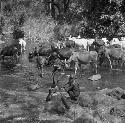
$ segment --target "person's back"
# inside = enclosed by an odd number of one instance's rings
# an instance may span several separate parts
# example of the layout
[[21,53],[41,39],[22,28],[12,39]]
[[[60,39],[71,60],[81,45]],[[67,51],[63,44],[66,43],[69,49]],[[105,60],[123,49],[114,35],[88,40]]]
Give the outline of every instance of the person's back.
[[75,81],[74,77],[70,76],[69,79],[69,81],[64,88],[65,88],[66,91],[69,95],[71,99],[72,100],[73,100],[77,101],[78,97],[79,97],[80,93],[79,83]]

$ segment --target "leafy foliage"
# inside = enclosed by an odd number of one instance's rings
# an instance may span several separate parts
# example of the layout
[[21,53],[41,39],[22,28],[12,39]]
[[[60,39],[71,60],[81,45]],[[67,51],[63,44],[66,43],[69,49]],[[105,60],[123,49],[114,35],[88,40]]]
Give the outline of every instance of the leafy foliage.
[[124,17],[125,3],[123,0],[90,0],[31,0],[33,1],[27,0],[3,0],[1,6],[2,4],[2,15],[4,19],[4,24],[1,23],[4,31],[12,32],[15,25],[25,31],[26,37],[27,37],[34,42],[34,41],[38,42],[47,41],[58,40],[62,40],[69,35],[78,36],[80,33],[82,37],[86,37],[89,38],[93,37],[97,34],[101,36],[111,37],[120,35],[124,35],[125,31]]

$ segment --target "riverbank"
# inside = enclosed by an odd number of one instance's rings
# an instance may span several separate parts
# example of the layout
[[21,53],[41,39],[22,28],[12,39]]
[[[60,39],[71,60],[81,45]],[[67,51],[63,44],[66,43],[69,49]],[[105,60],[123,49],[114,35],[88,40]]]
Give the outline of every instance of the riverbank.
[[32,122],[37,123],[88,123],[124,123],[125,121],[125,91],[122,89],[118,87],[119,88],[109,89],[105,89],[93,92],[89,91],[81,92],[80,98],[78,102],[79,103],[72,102],[67,98],[67,103],[69,104],[70,108],[69,110],[66,109],[62,102],[60,97],[61,97],[59,93],[56,94],[58,95],[53,96],[52,101],[46,103],[45,100],[48,93],[42,92],[36,91],[38,92],[27,92],[29,91],[22,92],[3,89],[0,89],[0,99],[1,97],[0,106],[0,121],[2,122],[6,122],[6,123],[10,122],[19,123],[17,122],[30,123]]

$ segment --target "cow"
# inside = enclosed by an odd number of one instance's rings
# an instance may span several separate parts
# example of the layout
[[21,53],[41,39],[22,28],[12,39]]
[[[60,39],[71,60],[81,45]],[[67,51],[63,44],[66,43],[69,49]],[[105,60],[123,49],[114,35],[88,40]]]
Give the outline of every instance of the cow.
[[109,61],[111,70],[113,68],[112,61],[111,62],[112,58],[114,60],[122,60],[122,62],[121,66],[122,68],[124,61],[125,63],[125,51],[121,50],[121,48],[109,47],[102,46],[100,49],[98,55],[99,53],[99,57],[101,54],[104,54],[105,58],[107,58]]
[[75,44],[81,47],[84,47],[85,50],[89,51],[89,46],[91,46],[91,44],[96,40],[94,39],[89,39],[81,38],[79,35],[76,39],[76,37],[71,37],[71,36],[70,34],[69,40],[71,40],[75,42]]
[[13,45],[9,45],[11,46],[7,46],[2,49],[0,53],[0,54],[2,58],[3,63],[4,61],[4,57],[7,56],[14,58],[17,60],[18,60],[18,55],[19,57],[20,53],[17,47]]
[[48,64],[48,62],[47,58],[43,56],[39,56],[39,53],[36,57],[36,59],[37,69],[41,71],[41,77],[43,77],[44,72],[44,68],[43,70],[44,65]]
[[98,53],[95,51],[75,51],[77,52],[73,52],[71,56],[67,61],[67,63],[71,63],[71,61],[74,61],[75,63],[75,76],[78,69],[79,65],[81,66],[81,64],[87,64],[94,63],[96,70],[96,74],[97,72],[97,67],[98,57]]
[[23,38],[19,38],[19,43],[21,46],[21,55],[22,53],[22,52],[26,50],[26,42]]
[[107,39],[108,38],[104,38],[100,39],[105,43],[105,46],[109,46],[110,43],[109,42]]
[[110,45],[119,45],[121,48],[121,50],[124,50],[125,46],[125,38],[123,37],[121,37],[120,40],[117,38],[113,38],[110,43]]

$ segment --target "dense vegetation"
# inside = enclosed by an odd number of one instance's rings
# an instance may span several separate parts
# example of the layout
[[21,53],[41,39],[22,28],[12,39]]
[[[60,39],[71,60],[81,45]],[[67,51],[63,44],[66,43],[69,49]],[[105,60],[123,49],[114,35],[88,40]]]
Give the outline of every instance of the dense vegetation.
[[0,31],[3,32],[9,32],[9,33],[13,32],[13,29],[18,27],[19,28],[25,31],[25,38],[26,38],[31,42],[40,43],[44,41],[50,41],[63,40],[63,39],[71,34],[74,36],[76,36],[80,33],[82,37],[90,38],[94,37],[98,35],[101,37],[102,36],[106,36],[107,38],[124,35],[125,33],[125,21],[124,23],[125,15],[125,1],[123,0],[1,0],[1,27]]

